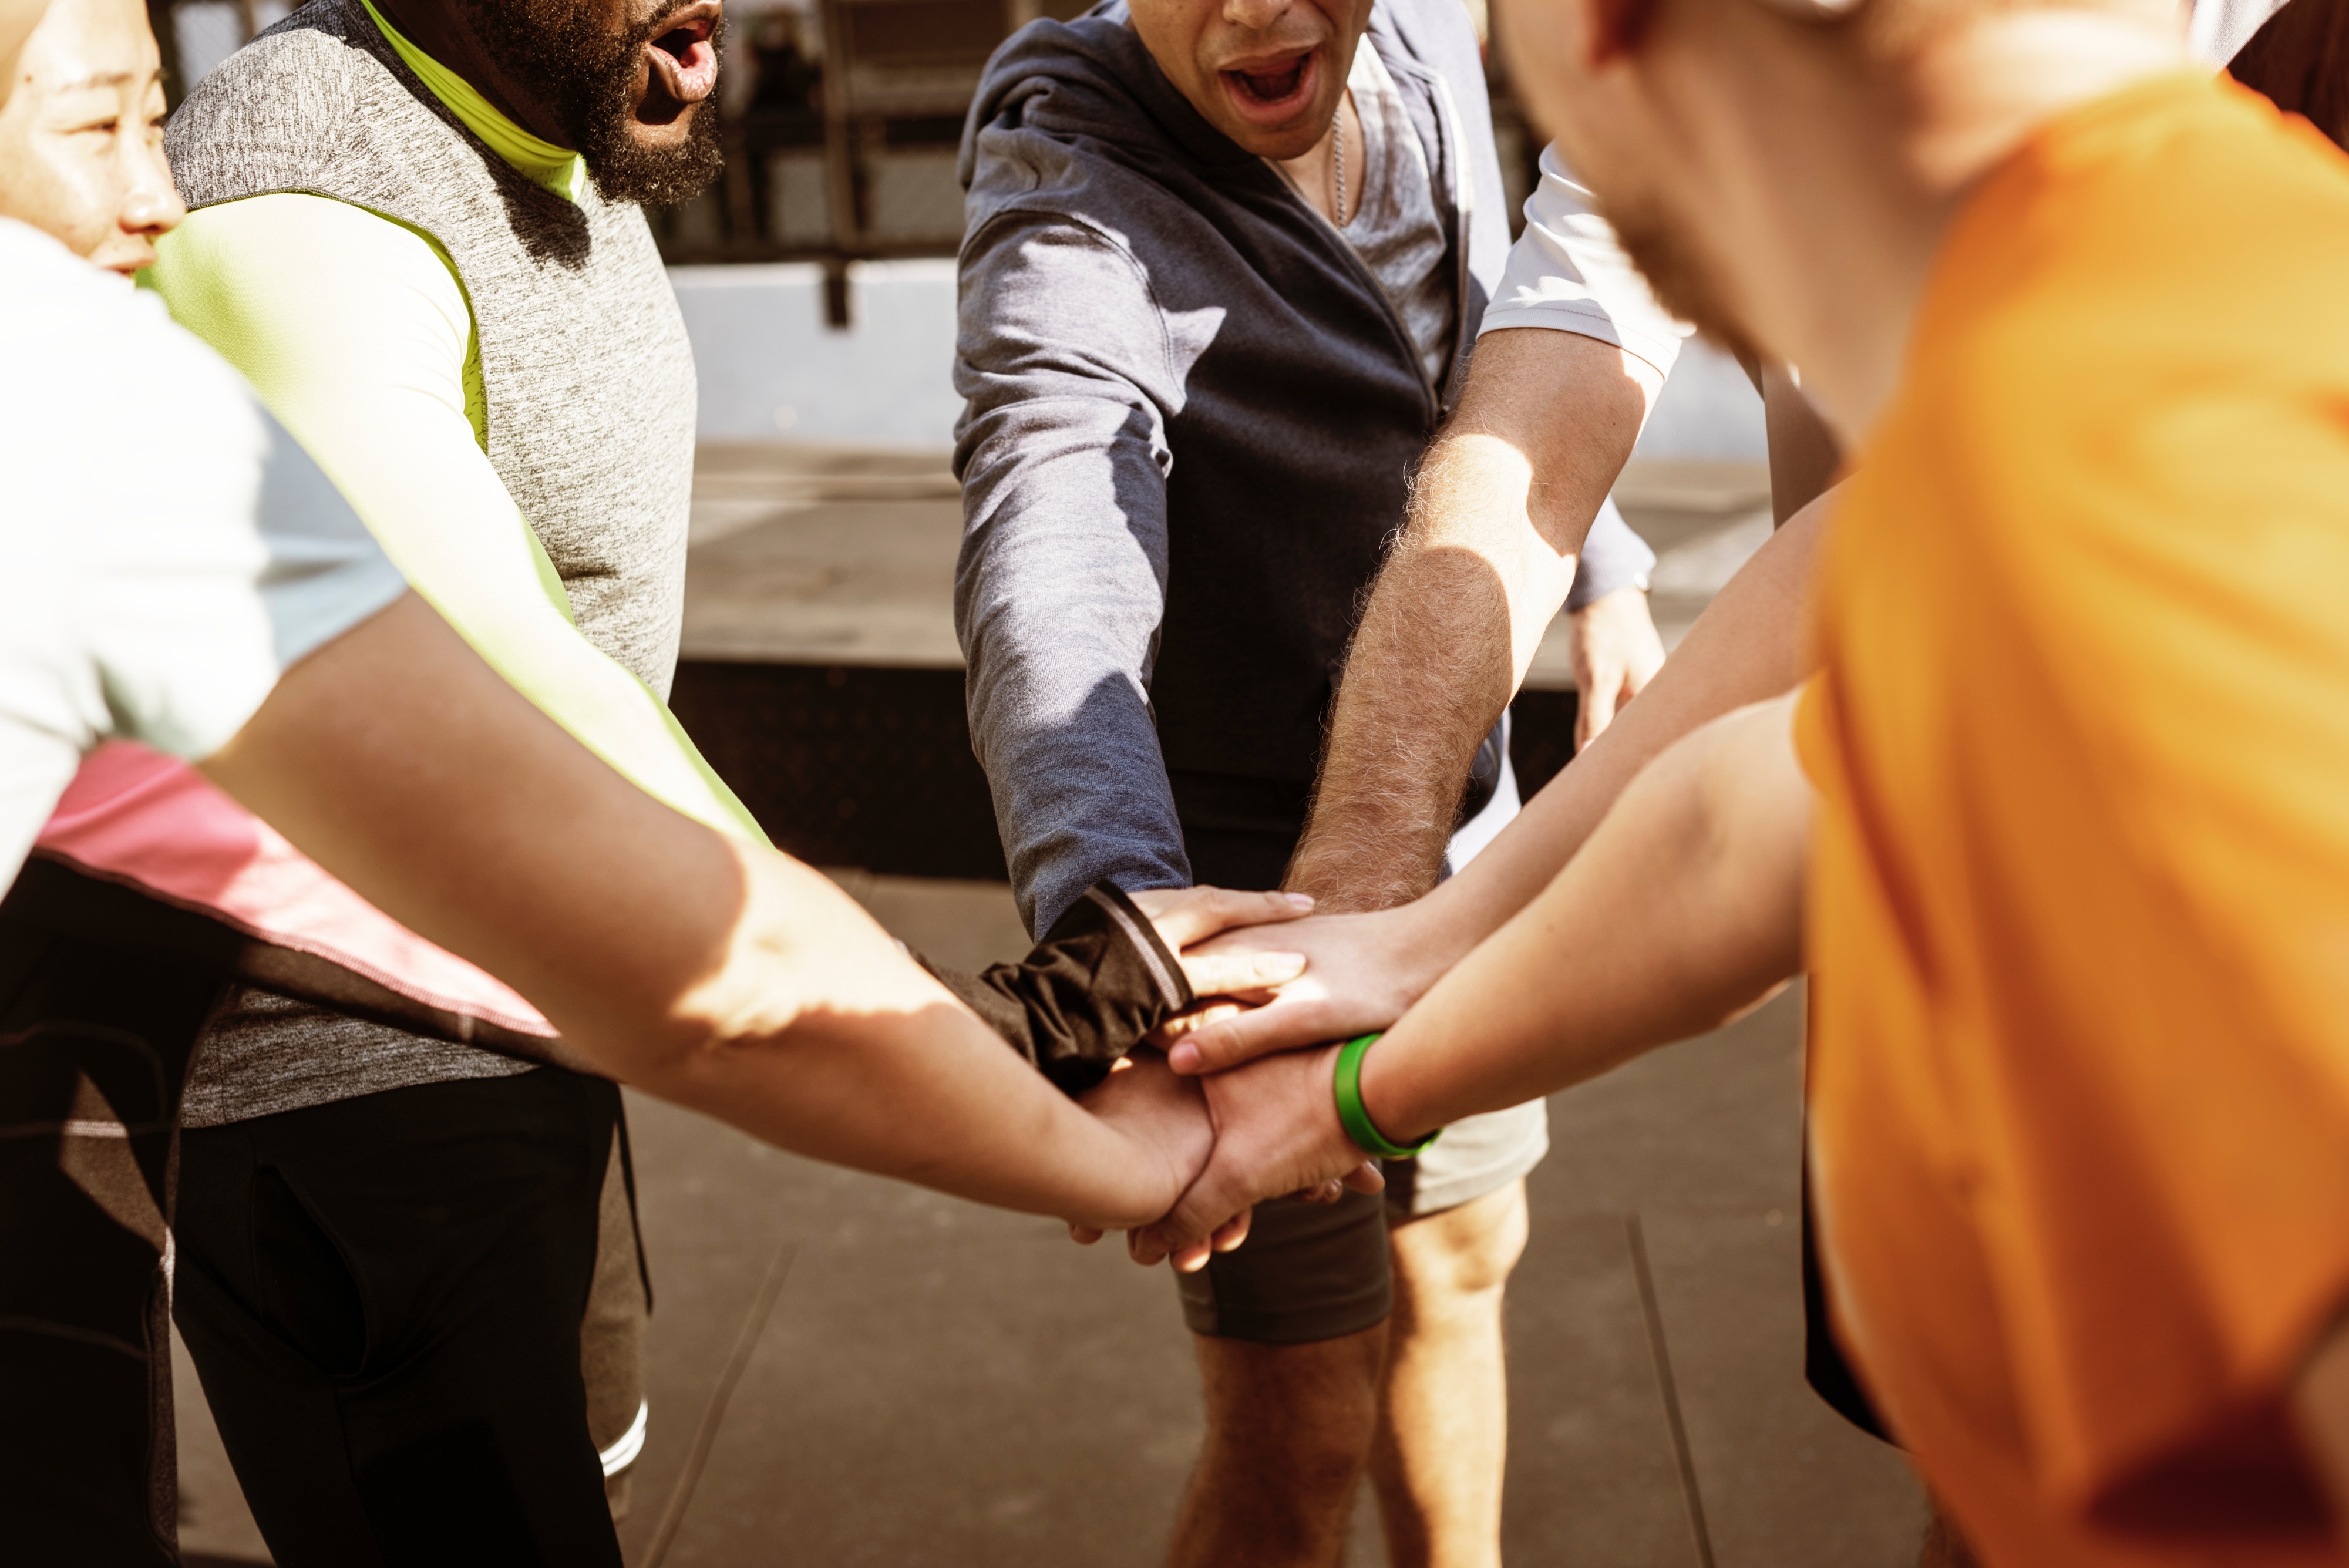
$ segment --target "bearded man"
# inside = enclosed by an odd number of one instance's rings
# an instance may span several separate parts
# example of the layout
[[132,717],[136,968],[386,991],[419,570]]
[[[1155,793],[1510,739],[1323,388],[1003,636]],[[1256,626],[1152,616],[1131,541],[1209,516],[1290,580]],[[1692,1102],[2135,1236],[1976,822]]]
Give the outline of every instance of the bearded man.
[[[171,121],[166,147],[191,213],[152,275],[177,317],[235,364],[344,492],[414,585],[516,685],[621,770],[703,820],[754,838],[758,830],[694,755],[661,706],[678,652],[696,410],[691,348],[639,203],[683,201],[716,173],[717,0],[318,0],[243,48],[197,87]],[[626,1195],[619,1094],[611,1083],[412,1032],[278,991],[243,989],[205,1034],[185,1103],[176,1312],[255,1513],[279,1563],[345,1563],[469,1540],[501,1560],[618,1564],[605,1483],[640,1447],[645,1418],[636,1342],[647,1303]]]

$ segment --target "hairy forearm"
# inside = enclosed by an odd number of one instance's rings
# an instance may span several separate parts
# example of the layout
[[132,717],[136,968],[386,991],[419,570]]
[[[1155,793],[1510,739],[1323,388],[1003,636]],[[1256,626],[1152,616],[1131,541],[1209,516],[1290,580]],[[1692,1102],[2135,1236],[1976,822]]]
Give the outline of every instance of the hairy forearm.
[[[1517,572],[1517,593],[1488,556],[1470,548],[1405,540],[1384,572],[1350,649],[1308,828],[1284,885],[1314,895],[1326,910],[1377,909],[1414,899],[1433,885],[1452,831],[1472,757],[1516,688],[1510,627],[1525,597],[1563,600],[1565,583],[1531,585]],[[1571,578],[1570,557],[1557,576]]]
[[1630,781],[1666,747],[1722,714],[1786,691],[1808,673],[1802,632],[1802,601],[1831,493],[1806,508],[1773,536],[1712,602],[1647,689],[1546,788],[1469,867],[1432,892],[1413,920],[1426,973],[1438,974],[1526,906],[1580,850]]
[[908,959],[843,893],[809,867],[693,823],[625,783],[497,678],[413,596],[295,666],[252,722],[204,770],[332,872],[411,929],[498,975],[540,1007],[587,1064],[781,1146],[1011,1206],[1097,1220],[1143,1218],[1172,1178],[1066,1100]]
[[1719,1026],[1800,968],[1803,877],[1811,795],[1792,754],[1789,697],[1743,710],[1710,723],[1668,750],[1630,787],[1583,850],[1533,902],[1444,977],[1370,1054],[1362,1088],[1374,1121],[1392,1131],[1424,1131],[1468,1115],[1519,1103],[1593,1076],[1642,1051]]
[[1458,412],[1430,450],[1417,477],[1405,529],[1375,587],[1348,658],[1310,821],[1288,881],[1330,909],[1381,908],[1415,898],[1435,883],[1472,755],[1507,704],[1573,582],[1577,552],[1631,448],[1654,390],[1652,371],[1610,347],[1573,334],[1532,330],[1498,333],[1483,341]]

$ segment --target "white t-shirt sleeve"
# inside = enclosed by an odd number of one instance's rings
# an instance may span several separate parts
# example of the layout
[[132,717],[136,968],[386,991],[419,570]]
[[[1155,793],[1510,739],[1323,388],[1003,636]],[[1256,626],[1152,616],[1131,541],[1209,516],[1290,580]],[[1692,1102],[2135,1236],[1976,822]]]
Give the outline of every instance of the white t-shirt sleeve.
[[242,727],[291,662],[397,599],[406,585],[345,502],[220,357],[171,322],[160,304],[24,225],[0,222],[0,359],[10,370],[0,389],[0,465],[10,492],[0,515],[0,885],[9,879],[85,752],[111,734],[193,760],[211,754]]
[[1539,182],[1525,205],[1526,227],[1510,252],[1499,286],[1480,324],[1479,333],[1521,327],[1576,332],[1622,348],[1669,376],[1681,348],[1694,328],[1665,313],[1623,251],[1587,188],[1578,182],[1552,145],[1539,156]]

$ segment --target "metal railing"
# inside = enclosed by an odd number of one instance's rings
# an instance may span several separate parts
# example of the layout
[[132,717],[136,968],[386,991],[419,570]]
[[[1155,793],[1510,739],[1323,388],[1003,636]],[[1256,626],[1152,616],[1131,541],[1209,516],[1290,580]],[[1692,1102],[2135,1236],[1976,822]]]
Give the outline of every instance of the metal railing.
[[694,202],[654,219],[664,253],[672,262],[816,261],[826,269],[828,315],[836,325],[846,324],[846,265],[856,260],[953,254],[962,236],[962,199],[955,167],[962,127],[987,58],[1012,31],[1040,16],[1080,16],[1090,0],[816,0],[809,9],[775,8],[741,18],[732,27],[725,119],[727,166],[716,187]]

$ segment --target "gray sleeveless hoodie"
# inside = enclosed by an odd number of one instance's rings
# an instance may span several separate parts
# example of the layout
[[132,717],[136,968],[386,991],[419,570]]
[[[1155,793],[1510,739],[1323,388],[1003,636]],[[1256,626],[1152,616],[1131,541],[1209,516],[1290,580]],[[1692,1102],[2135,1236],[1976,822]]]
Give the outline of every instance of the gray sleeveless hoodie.
[[[190,209],[269,193],[305,192],[347,201],[432,235],[451,257],[469,300],[486,411],[483,449],[565,583],[582,634],[665,696],[673,675],[680,628],[697,397],[689,342],[642,211],[584,191],[576,205],[542,188],[504,162],[447,109],[398,58],[357,0],[313,0],[209,74],[171,119],[166,151]],[[422,1082],[519,1071],[526,1064],[249,990],[207,1038],[187,1100],[191,1126],[237,1120]]]

